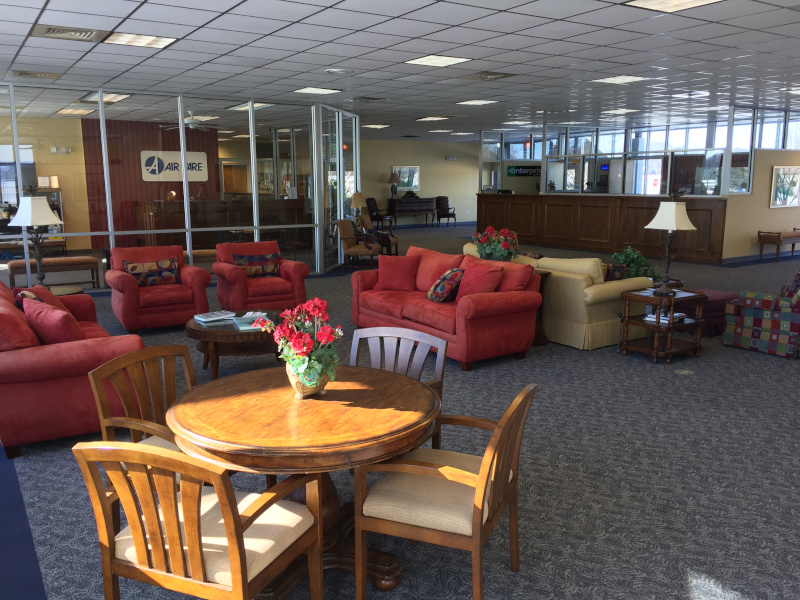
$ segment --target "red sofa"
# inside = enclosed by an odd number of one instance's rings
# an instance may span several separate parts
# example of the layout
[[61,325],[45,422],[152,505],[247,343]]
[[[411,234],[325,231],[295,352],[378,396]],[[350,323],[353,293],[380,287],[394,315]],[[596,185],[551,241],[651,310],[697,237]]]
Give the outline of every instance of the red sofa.
[[[391,326],[408,328],[431,334],[448,341],[447,356],[458,361],[463,371],[470,370],[475,361],[512,354],[522,359],[530,347],[535,336],[536,314],[543,300],[539,290],[541,277],[528,265],[482,260],[470,256],[445,254],[412,246],[406,256],[418,256],[418,264],[413,279],[409,285],[388,285],[397,289],[387,289],[384,282],[379,283],[382,268],[388,277],[389,272],[402,273],[402,266],[388,261],[399,257],[379,256],[379,269],[353,273],[351,280],[353,290],[352,317],[356,327]],[[425,295],[437,279],[447,270],[455,267],[465,269],[465,276],[470,267],[479,268],[481,264],[504,269],[496,291],[468,294],[453,301],[437,303],[427,299]]]
[[212,267],[212,272],[217,275],[217,298],[222,309],[235,311],[250,310],[280,310],[291,309],[306,301],[305,280],[309,274],[309,268],[305,263],[281,258],[277,276],[267,276],[249,277],[241,266],[234,265],[234,254],[248,256],[275,254],[281,253],[277,241],[222,243],[216,245],[217,260]]
[[[105,273],[105,279],[111,289],[112,309],[119,322],[132,334],[139,329],[183,325],[195,315],[210,311],[206,290],[210,282],[210,273],[202,268],[183,264],[183,248],[179,246],[151,246],[147,247],[119,247],[111,249],[109,270]],[[176,257],[178,266],[177,283],[140,286],[135,277],[125,270],[124,263],[157,261]]]
[[97,322],[94,301],[87,295],[61,296],[60,301],[76,319],[87,339],[44,345],[39,341],[21,310],[17,308],[12,291],[0,282],[0,442],[9,458],[19,456],[19,445],[99,431],[99,418],[88,376],[88,372],[114,358],[145,346],[138,335],[110,336]]

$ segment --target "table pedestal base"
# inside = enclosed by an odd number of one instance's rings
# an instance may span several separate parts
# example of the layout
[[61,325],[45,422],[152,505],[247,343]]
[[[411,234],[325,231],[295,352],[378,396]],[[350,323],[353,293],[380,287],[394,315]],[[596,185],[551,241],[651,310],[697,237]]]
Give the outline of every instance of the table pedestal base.
[[[322,509],[325,528],[323,559],[323,569],[332,568],[355,572],[355,548],[353,540],[354,520],[354,506],[351,502],[340,507],[338,494],[328,473],[323,473],[321,477],[322,493]],[[382,591],[389,591],[397,586],[402,572],[402,565],[394,555],[369,548],[367,559],[367,574],[376,588]],[[308,578],[307,559],[301,556],[255,597],[259,600],[282,600],[304,579]],[[305,501],[305,497],[293,496],[296,501]]]

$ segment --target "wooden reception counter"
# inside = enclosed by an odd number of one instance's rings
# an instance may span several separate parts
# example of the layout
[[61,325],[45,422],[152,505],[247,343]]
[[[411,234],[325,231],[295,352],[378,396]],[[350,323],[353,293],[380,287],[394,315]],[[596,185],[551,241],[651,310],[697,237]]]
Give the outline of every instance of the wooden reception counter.
[[[489,194],[478,193],[477,198],[477,230],[482,231],[489,225],[499,228],[506,227],[516,232],[521,243],[612,253],[622,250],[630,245],[649,257],[663,257],[665,231],[643,229],[654,217],[662,200],[669,200],[666,196],[615,195],[607,194],[547,194],[543,195]],[[718,197],[682,197],[687,204],[687,213],[697,231],[676,231],[673,247],[673,259],[721,264],[727,199]]]

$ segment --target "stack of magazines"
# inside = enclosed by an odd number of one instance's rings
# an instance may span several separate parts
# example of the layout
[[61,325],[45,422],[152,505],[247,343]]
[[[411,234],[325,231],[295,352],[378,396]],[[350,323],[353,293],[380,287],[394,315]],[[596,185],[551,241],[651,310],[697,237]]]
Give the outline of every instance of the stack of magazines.
[[263,330],[271,321],[267,318],[266,313],[255,311],[251,311],[240,317],[234,317],[233,322],[237,329],[242,330]]
[[[661,324],[669,323],[670,319],[669,313],[654,313],[645,315],[645,321],[650,322],[657,322]],[[679,312],[675,312],[673,316],[673,321],[676,322],[684,320],[687,314]]]
[[233,318],[235,316],[235,312],[224,310],[210,312],[196,315],[195,314],[194,319],[197,323],[204,325],[211,323],[216,323]]

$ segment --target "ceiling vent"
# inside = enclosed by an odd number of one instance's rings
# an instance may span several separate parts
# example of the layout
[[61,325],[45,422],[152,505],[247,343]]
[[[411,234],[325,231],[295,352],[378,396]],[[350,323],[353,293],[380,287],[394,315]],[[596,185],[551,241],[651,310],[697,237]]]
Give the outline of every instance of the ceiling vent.
[[34,37],[40,37],[53,39],[93,42],[100,42],[108,36],[110,32],[103,30],[87,29],[46,25],[36,25],[29,34]]
[[11,77],[33,78],[40,79],[49,79],[54,80],[59,78],[63,74],[59,73],[53,73],[41,72],[27,71],[11,70]]
[[508,73],[485,71],[484,71],[462,76],[458,78],[473,80],[488,81],[495,81],[501,79],[512,77],[514,76],[514,74]]

